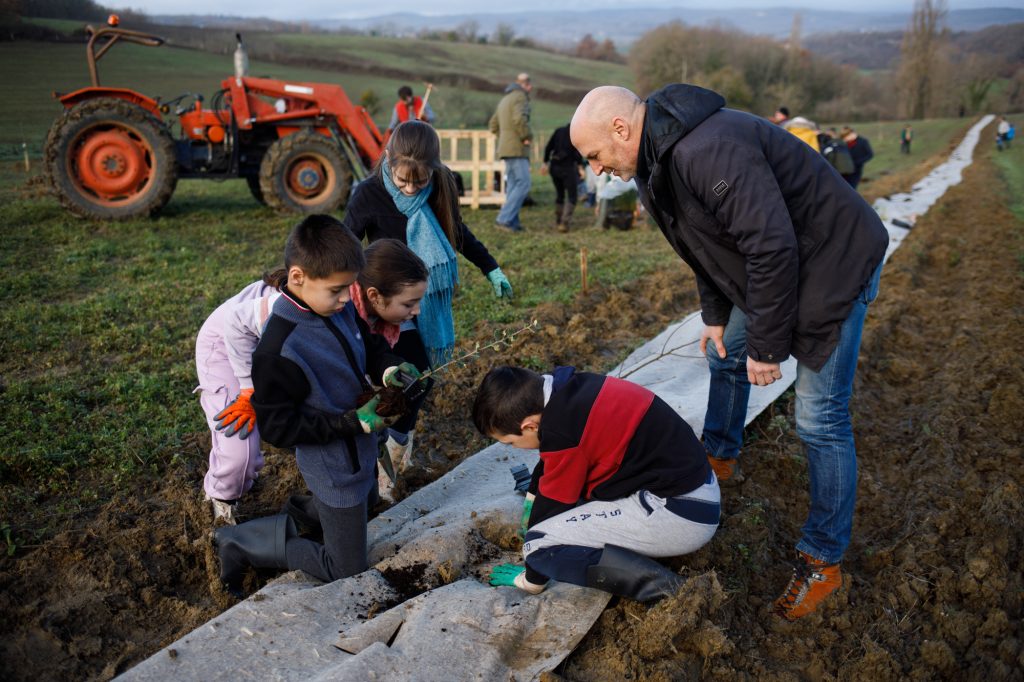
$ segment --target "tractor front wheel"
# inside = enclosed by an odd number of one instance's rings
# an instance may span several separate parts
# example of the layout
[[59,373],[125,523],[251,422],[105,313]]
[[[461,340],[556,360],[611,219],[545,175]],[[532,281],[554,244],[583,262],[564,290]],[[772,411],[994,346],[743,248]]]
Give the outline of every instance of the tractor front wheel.
[[260,178],[257,176],[246,176],[245,179],[250,192],[254,199],[256,199],[260,204],[265,205],[267,204],[260,184]]
[[268,149],[262,160],[260,170],[260,186],[263,198],[269,207],[282,211],[306,213],[330,213],[343,207],[347,202],[352,180],[351,168],[338,147],[331,139],[312,131],[300,131],[277,140]]
[[176,186],[177,174],[173,140],[160,121],[142,107],[117,98],[99,98],[78,104],[66,111],[51,127],[46,141],[45,156],[50,183],[63,206],[75,214],[83,217],[118,220],[150,215],[168,202]]

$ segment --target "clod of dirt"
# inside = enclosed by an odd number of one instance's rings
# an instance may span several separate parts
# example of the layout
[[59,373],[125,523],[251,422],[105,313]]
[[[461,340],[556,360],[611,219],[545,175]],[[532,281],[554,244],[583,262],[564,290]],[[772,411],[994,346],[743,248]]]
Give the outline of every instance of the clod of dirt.
[[518,526],[506,522],[498,514],[487,514],[489,515],[474,517],[474,524],[484,539],[502,549],[519,552],[522,548],[522,540],[518,534],[519,530]]

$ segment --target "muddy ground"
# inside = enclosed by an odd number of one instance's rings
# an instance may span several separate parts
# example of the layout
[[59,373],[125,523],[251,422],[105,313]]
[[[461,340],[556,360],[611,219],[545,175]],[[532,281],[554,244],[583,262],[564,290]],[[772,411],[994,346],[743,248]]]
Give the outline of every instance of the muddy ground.
[[[853,406],[861,472],[853,542],[844,565],[847,586],[820,612],[790,625],[770,615],[770,602],[787,582],[789,558],[807,507],[806,464],[794,433],[791,393],[779,400],[748,428],[741,482],[725,488],[723,526],[711,544],[699,553],[669,563],[691,580],[679,596],[649,608],[627,601],[614,602],[574,653],[549,676],[578,680],[773,679],[777,680],[1024,679],[1021,625],[1024,534],[1020,425],[1024,410],[1020,340],[1024,335],[1021,281],[1024,228],[998,200],[1004,189],[984,148],[964,178],[915,228],[884,271],[880,298],[870,309]],[[216,586],[216,563],[209,544],[210,514],[199,493],[209,436],[197,433],[178,465],[163,480],[146,482],[135,496],[117,499],[29,554],[0,562],[0,676],[4,679],[109,679],[223,610],[232,600]],[[551,305],[537,309],[538,331],[504,357],[537,368],[559,363],[599,370],[612,366],[631,348],[697,306],[692,279],[681,266],[618,290],[595,290],[568,311]],[[431,400],[417,448],[435,474],[486,444],[465,418],[470,398],[486,362],[452,371]],[[270,449],[264,475],[241,511],[253,517],[277,511],[288,494],[303,489],[290,454]]]

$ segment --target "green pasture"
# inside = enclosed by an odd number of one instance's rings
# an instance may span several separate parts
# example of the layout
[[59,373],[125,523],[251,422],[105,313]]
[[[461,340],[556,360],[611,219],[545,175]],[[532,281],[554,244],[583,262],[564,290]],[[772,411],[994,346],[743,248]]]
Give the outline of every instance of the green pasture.
[[[60,112],[60,105],[52,96],[53,92],[67,93],[90,85],[84,45],[25,42],[0,43],[0,85],[7,94],[0,112],[0,159],[21,158],[24,143],[32,157],[40,157],[48,128]],[[223,81],[233,73],[232,56],[170,47],[150,48],[120,43],[98,62],[101,85],[134,89],[149,96],[168,100],[184,93],[202,94],[208,103]],[[373,89],[382,103],[375,120],[382,129],[387,124],[397,88],[408,81],[362,73],[342,73],[254,61],[249,69],[253,75],[297,81],[338,83],[344,87],[350,99],[358,103],[363,92]],[[466,121],[484,128],[500,96],[496,93],[481,92],[444,86],[430,96],[430,102],[439,116],[438,127],[459,127],[455,122]],[[573,108],[569,105],[544,101],[541,90],[534,105],[534,126],[539,130],[552,129],[569,121]],[[422,84],[413,83],[418,92],[422,92]]]
[[[98,504],[116,489],[128,490],[139,475],[157,475],[182,456],[201,466],[206,454],[196,445],[206,426],[195,395],[194,339],[205,318],[220,303],[280,261],[284,238],[297,218],[276,215],[256,204],[242,182],[183,181],[159,218],[108,224],[76,219],[66,214],[52,198],[38,194],[17,163],[5,162],[0,167],[0,240],[0,405],[0,524],[10,523],[23,545],[65,515]],[[462,288],[455,304],[458,336],[524,326],[538,302],[554,301],[571,306],[579,289],[579,248],[588,246],[590,282],[611,285],[631,281],[658,268],[678,266],[678,260],[659,233],[646,227],[626,233],[583,228],[593,217],[580,210],[578,233],[557,234],[549,223],[553,191],[548,179],[538,179],[533,195],[542,206],[524,211],[527,234],[513,236],[494,227],[495,210],[467,211],[466,221],[497,259],[512,282],[517,297],[510,303],[495,299],[489,282],[471,264],[460,258]]]
[[[820,124],[823,128],[849,126],[868,139],[874,152],[874,158],[866,164],[861,190],[866,192],[870,182],[889,174],[908,170],[935,154],[946,151],[951,141],[958,140],[974,122],[975,118],[943,118],[906,121],[887,121],[852,123],[843,121]],[[909,122],[912,126],[914,135],[910,155],[900,153],[900,133],[904,125]]]
[[624,65],[583,59],[532,49],[479,44],[331,34],[278,34],[274,40],[292,56],[303,55],[313,58],[326,54],[342,56],[354,63],[371,63],[387,69],[399,69],[406,72],[428,74],[434,79],[450,82],[469,76],[498,84],[510,83],[521,70],[531,74],[538,99],[543,99],[544,92],[580,91],[601,84],[633,85],[632,72]]
[[[1016,230],[1014,232],[1015,242],[1007,247],[1014,249],[1019,267],[1018,274],[1024,276],[1024,150],[1024,146],[1020,145],[1020,140],[1014,140],[1013,146],[1001,152],[992,152],[992,160],[996,165],[1005,184],[1005,189],[1004,193],[1007,203],[1017,220]],[[981,141],[982,144],[993,144],[994,124],[984,131]]]

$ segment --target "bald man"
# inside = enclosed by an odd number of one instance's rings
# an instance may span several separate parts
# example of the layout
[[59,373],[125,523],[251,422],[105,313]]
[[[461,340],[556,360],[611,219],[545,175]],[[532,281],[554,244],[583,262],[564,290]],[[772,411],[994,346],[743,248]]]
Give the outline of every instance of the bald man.
[[571,139],[595,173],[610,172],[626,180],[635,177],[642,201],[674,249],[695,273],[705,326],[699,341],[712,373],[702,440],[718,479],[727,481],[736,471],[751,384],[764,387],[782,378],[780,364],[790,356],[796,357],[796,429],[807,450],[811,501],[790,583],[775,603],[775,612],[791,621],[816,610],[826,597],[843,585],[839,563],[850,541],[856,489],[856,453],[848,407],[867,305],[876,297],[888,235],[875,212],[822,157],[797,138],[763,118],[724,108],[724,99],[713,91],[678,83],[659,90],[644,101],[627,89],[607,86],[593,90],[581,101],[570,126]]
[[497,156],[504,160],[506,179],[506,198],[496,218],[496,226],[515,232],[523,231],[519,213],[531,187],[529,154],[533,136],[530,126],[530,102],[529,97],[532,87],[530,76],[521,72],[514,83],[510,83],[489,122],[490,131],[498,136]]

